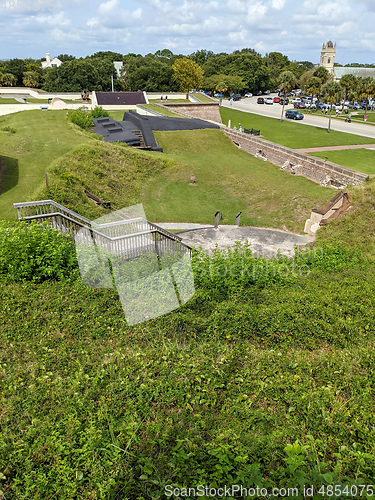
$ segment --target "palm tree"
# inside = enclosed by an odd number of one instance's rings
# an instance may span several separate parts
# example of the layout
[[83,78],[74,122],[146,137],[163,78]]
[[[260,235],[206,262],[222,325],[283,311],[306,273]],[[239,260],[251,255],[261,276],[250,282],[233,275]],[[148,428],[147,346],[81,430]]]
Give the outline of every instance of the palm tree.
[[32,88],[37,86],[38,84],[38,76],[39,76],[37,72],[29,71],[23,73],[24,77],[23,79],[23,83],[26,87],[30,87]]
[[347,99],[348,95],[352,89],[354,89],[356,83],[356,79],[354,75],[349,74],[345,74],[340,80],[340,85],[343,87],[344,91],[344,97],[342,107],[342,112],[344,108],[344,104]]
[[318,77],[312,76],[306,83],[305,89],[308,94],[311,94],[313,98],[315,94],[316,94],[318,99],[321,89],[322,85],[322,81]]
[[2,82],[5,86],[10,87],[14,86],[15,85],[17,81],[16,77],[13,74],[9,73],[5,73],[2,78]]
[[368,98],[374,95],[375,91],[375,86],[373,78],[369,77],[364,77],[366,78],[358,78],[356,87],[358,98],[361,99],[365,98],[366,99],[366,103],[365,112],[366,114],[367,108],[367,104]]
[[331,122],[332,104],[338,100],[342,98],[343,93],[343,89],[339,83],[334,81],[329,81],[323,86],[322,93],[323,101],[329,103],[330,103],[330,110],[329,117],[328,132],[330,132],[331,126]]
[[284,91],[284,96],[282,110],[280,121],[281,122],[283,121],[285,102],[285,98],[287,93],[294,89],[296,82],[296,78],[294,74],[290,71],[285,71],[281,73],[280,78],[280,89]]

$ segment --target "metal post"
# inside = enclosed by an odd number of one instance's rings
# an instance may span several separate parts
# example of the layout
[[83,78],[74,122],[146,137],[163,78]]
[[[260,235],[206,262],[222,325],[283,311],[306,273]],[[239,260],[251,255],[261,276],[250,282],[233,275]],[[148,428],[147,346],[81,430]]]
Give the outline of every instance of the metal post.
[[240,217],[242,213],[242,211],[241,211],[237,213],[236,218],[236,226],[239,227],[240,225]]
[[215,214],[215,229],[219,228],[218,227],[218,224],[221,219],[222,219],[222,215],[221,215],[220,211],[217,211]]
[[48,177],[47,171],[45,174],[45,178],[47,190],[49,190]]
[[111,75],[111,80],[112,92],[114,92],[114,86],[113,75]]

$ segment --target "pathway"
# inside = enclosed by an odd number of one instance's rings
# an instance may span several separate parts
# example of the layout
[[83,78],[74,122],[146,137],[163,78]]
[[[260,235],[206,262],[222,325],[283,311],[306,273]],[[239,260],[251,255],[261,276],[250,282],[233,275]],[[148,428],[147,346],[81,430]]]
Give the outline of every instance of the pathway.
[[295,151],[301,152],[304,153],[310,153],[322,151],[336,151],[340,150],[359,149],[375,149],[375,144],[364,144],[360,145],[350,145],[334,146],[318,147],[310,148],[296,149]]

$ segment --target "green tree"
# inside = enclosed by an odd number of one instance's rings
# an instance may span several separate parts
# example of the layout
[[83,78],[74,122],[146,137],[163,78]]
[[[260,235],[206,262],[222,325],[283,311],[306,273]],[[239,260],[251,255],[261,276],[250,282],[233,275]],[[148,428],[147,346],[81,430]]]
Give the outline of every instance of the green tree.
[[322,96],[323,102],[330,103],[330,108],[328,128],[329,133],[331,129],[331,122],[332,104],[342,98],[344,92],[342,86],[337,82],[333,81],[329,81],[323,86],[322,91]]
[[176,60],[172,67],[175,80],[179,82],[182,91],[186,92],[187,96],[189,91],[195,88],[200,88],[202,84],[204,72],[202,68],[190,58],[184,57]]
[[345,76],[344,74],[340,80],[340,84],[344,90],[344,98],[342,106],[342,111],[344,107],[344,103],[348,96],[351,90],[355,88],[356,83],[356,79],[354,75],[350,74],[346,74]]
[[312,76],[312,77],[308,79],[305,85],[305,89],[308,94],[311,94],[313,98],[315,94],[316,95],[319,100],[319,97],[322,85],[321,79],[315,76]]
[[17,80],[15,76],[13,74],[9,73],[5,73],[2,77],[2,84],[7,87],[11,87],[16,86],[17,82]]
[[319,66],[314,72],[313,76],[317,77],[321,80],[322,84],[323,85],[333,78],[332,76],[329,72],[325,67]]
[[299,88],[305,90],[306,90],[306,85],[308,80],[313,77],[313,71],[311,70],[304,72],[299,79]]
[[76,59],[75,56],[66,54],[61,54],[56,57],[62,62],[70,61]]
[[362,77],[357,79],[356,89],[359,100],[365,99],[366,103],[366,105],[365,112],[367,109],[368,99],[373,96],[374,96],[375,92],[375,82],[373,78],[372,77],[368,77],[362,78]]
[[139,55],[126,56],[123,69],[123,79],[126,90],[130,90],[135,91],[139,89],[149,92],[160,92],[179,91],[179,84],[174,80],[173,75],[172,62],[169,58],[157,56],[153,54],[148,54],[144,57]]
[[38,72],[34,71],[27,71],[25,72],[24,73],[23,84],[27,87],[29,87],[34,88],[38,86],[39,80],[39,76]]
[[284,94],[283,104],[282,109],[280,121],[281,122],[283,121],[285,102],[285,97],[287,93],[294,89],[296,82],[296,78],[294,74],[290,71],[284,71],[280,76],[279,83],[280,81],[280,89],[283,90]]

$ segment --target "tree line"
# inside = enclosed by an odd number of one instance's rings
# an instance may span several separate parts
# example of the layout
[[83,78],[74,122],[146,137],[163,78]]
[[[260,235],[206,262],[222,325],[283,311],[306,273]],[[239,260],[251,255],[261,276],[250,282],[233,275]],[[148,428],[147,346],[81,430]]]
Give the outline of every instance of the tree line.
[[[0,84],[4,86],[30,87],[51,92],[59,91],[106,90],[111,90],[111,77],[113,76],[115,89],[130,91],[142,90],[152,92],[180,91],[186,84],[178,78],[176,71],[181,73],[181,64],[187,66],[194,76],[194,87],[215,91],[219,83],[223,84],[228,91],[248,91],[265,90],[277,85],[277,79],[282,71],[289,69],[299,76],[306,70],[313,68],[313,64],[307,61],[301,62],[290,61],[287,56],[274,52],[262,56],[253,49],[245,48],[228,54],[224,52],[216,54],[207,50],[199,50],[187,56],[176,54],[167,49],[144,55],[132,53],[124,55],[114,52],[99,52],[84,58],[76,58],[72,55],[62,54],[56,56],[64,63],[59,67],[42,69],[41,59],[14,59],[7,61],[0,61]],[[113,61],[123,61],[123,69],[119,78],[113,66]],[[178,71],[175,65],[177,61],[180,67]]]
[[[309,93],[318,94],[330,78],[328,71],[321,67],[315,68],[314,64],[308,61],[290,61],[288,57],[278,52],[267,53],[263,56],[251,48],[244,48],[228,54],[224,52],[216,53],[206,50],[199,50],[187,56],[176,54],[167,49],[159,50],[153,54],[142,55],[133,53],[123,54],[109,51],[96,53],[84,58],[76,58],[72,55],[62,54],[56,56],[63,62],[60,67],[42,69],[41,59],[14,59],[7,61],[0,61],[0,84],[4,86],[30,87],[51,92],[80,92],[84,89],[89,90],[110,91],[112,76],[116,90],[133,91],[140,90],[150,92],[188,91],[194,88],[228,93],[248,91],[252,92],[289,86],[302,88]],[[340,83],[347,97],[352,93],[364,95],[361,89],[369,83],[345,74]],[[113,61],[123,61],[123,69],[118,77]]]

